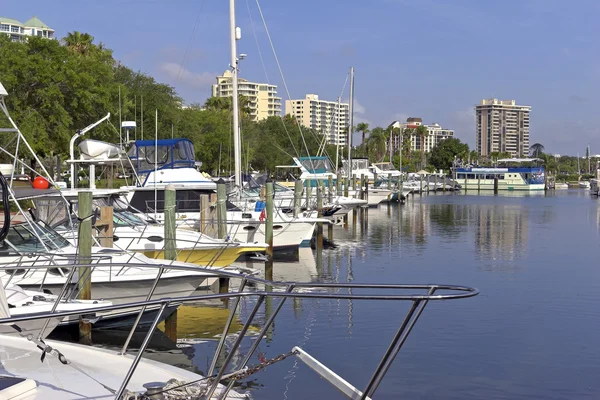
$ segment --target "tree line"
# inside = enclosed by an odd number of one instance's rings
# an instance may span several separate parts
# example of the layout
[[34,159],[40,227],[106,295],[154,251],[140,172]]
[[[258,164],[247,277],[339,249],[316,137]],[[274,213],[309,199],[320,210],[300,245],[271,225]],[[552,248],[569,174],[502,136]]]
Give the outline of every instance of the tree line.
[[[109,123],[100,125],[85,136],[113,143],[119,143],[119,116],[123,120],[136,120],[137,127],[133,137],[140,139],[144,129],[144,139],[154,138],[155,125],[158,121],[158,138],[184,137],[194,141],[197,159],[203,160],[203,169],[212,173],[227,172],[233,168],[232,115],[230,99],[209,98],[205,104],[184,105],[183,100],[172,86],[158,82],[143,71],[134,71],[114,58],[112,51],[86,33],[72,32],[60,41],[32,37],[23,42],[13,42],[7,35],[0,35],[0,80],[9,93],[6,102],[11,115],[38,155],[49,161],[60,155],[63,161],[68,158],[70,137],[77,131],[111,113]],[[251,120],[246,106],[248,99],[242,99],[241,123],[243,140],[242,163],[251,169],[274,171],[276,165],[290,165],[292,156],[316,155],[319,151],[335,152],[335,148],[322,144],[323,137],[305,127],[299,127],[296,121],[289,117],[273,117],[257,122]],[[11,138],[4,136],[5,143]],[[9,122],[2,120],[4,127]]]
[[[141,71],[135,71],[115,59],[111,50],[87,33],[72,32],[60,41],[33,37],[23,42],[13,42],[8,35],[0,35],[0,80],[9,93],[6,102],[12,116],[38,155],[50,161],[59,155],[63,161],[68,158],[70,137],[77,131],[111,113],[110,122],[99,126],[87,135],[92,138],[113,143],[119,143],[119,120],[135,120],[138,124],[133,138],[141,139],[144,127],[144,138],[154,138],[154,128],[157,121],[159,138],[184,137],[194,141],[197,159],[203,161],[203,169],[212,174],[225,174],[233,169],[232,116],[231,98],[208,98],[204,104],[185,105],[173,86],[158,82],[151,76]],[[314,130],[301,126],[292,116],[272,117],[256,122],[251,120],[248,100],[241,96],[242,158],[243,168],[274,172],[277,165],[290,165],[292,157],[325,154],[335,161],[336,147],[324,143],[324,136]],[[440,169],[448,171],[456,159],[477,164],[489,162],[480,158],[475,151],[470,151],[468,145],[455,138],[445,139],[429,153],[411,150],[411,140],[418,140],[422,143],[428,134],[427,128],[404,129],[375,127],[370,129],[367,123],[359,123],[353,130],[362,134],[362,142],[354,147],[353,155],[367,157],[373,162],[392,161],[397,168],[402,154],[403,171],[411,171]],[[576,157],[562,157],[558,160],[543,153],[543,146],[536,144],[531,149],[554,170],[572,173],[576,170]],[[401,151],[394,151],[390,161],[389,148],[402,142]],[[7,144],[9,133],[0,133]],[[491,159],[506,156],[499,153],[491,155]],[[339,160],[346,156],[343,148]],[[155,121],[155,110],[159,120]]]

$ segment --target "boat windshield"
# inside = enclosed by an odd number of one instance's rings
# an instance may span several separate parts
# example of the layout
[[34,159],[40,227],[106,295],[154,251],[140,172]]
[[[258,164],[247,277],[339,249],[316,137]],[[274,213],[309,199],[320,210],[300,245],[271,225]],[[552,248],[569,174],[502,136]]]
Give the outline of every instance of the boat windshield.
[[352,159],[352,170],[365,170],[369,168],[369,160],[367,159]]
[[389,163],[380,163],[374,164],[376,167],[383,171],[395,171],[393,164],[388,162]]
[[17,251],[27,253],[45,251],[46,249],[53,250],[63,249],[71,244],[62,236],[43,222],[39,221],[32,224],[21,223],[16,225],[12,225],[5,240],[12,245]]
[[312,174],[319,173],[333,173],[333,169],[330,162],[329,162],[328,158],[324,157],[305,157],[298,159],[302,165],[308,172]]
[[[254,176],[248,176],[247,181],[246,188],[243,190],[247,193],[245,194],[256,195],[256,196],[260,195],[260,188],[264,186],[268,179],[268,175],[264,174]],[[292,190],[286,187],[275,182],[274,182],[274,189],[275,193],[288,192],[292,192]]]
[[144,226],[149,224],[131,212],[129,211],[114,211],[113,214],[113,224],[116,226]]

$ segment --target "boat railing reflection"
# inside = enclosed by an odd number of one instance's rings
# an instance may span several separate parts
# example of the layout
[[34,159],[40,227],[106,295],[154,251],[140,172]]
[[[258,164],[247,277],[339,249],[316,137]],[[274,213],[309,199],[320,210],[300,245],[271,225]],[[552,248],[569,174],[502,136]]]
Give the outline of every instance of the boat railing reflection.
[[[95,312],[113,311],[128,308],[140,308],[140,315],[148,307],[159,307],[159,311],[145,337],[136,356],[117,393],[116,399],[121,398],[137,366],[149,343],[163,310],[171,304],[195,303],[218,299],[233,299],[235,302],[214,355],[210,370],[207,376],[211,378],[206,397],[210,398],[225,375],[227,369],[253,321],[266,298],[280,298],[280,301],[264,324],[258,335],[253,335],[253,344],[239,368],[239,372],[244,369],[283,306],[286,300],[302,298],[325,299],[400,301],[410,301],[411,305],[405,317],[392,338],[384,354],[373,373],[364,391],[360,391],[346,384],[344,392],[350,397],[365,399],[373,395],[429,301],[448,300],[472,297],[478,294],[478,290],[470,287],[453,285],[422,284],[331,283],[309,282],[273,282],[250,275],[235,273],[223,270],[215,270],[184,265],[171,265],[167,263],[155,266],[144,264],[129,263],[129,267],[152,268],[201,271],[220,278],[241,279],[238,292],[228,293],[193,295],[185,297],[161,298],[152,300],[151,296],[160,277],[159,273],[146,301],[95,308]],[[237,308],[242,298],[256,298],[255,304],[219,371],[213,375],[217,360],[222,350]],[[14,324],[18,322],[55,317],[64,317],[78,315],[80,311],[55,312],[0,319],[0,324]],[[314,370],[339,389],[343,380],[329,370],[314,368],[315,364],[311,364]],[[255,291],[246,290],[246,284],[251,283],[265,285],[265,290]],[[99,265],[86,263],[84,259],[81,264],[73,265],[72,269]],[[224,399],[235,382],[231,380],[225,392],[220,395]],[[309,365],[311,361],[304,355],[298,358]],[[138,319],[130,331],[130,338],[137,327]],[[127,350],[128,338],[122,350],[123,355]],[[362,294],[361,289],[370,291]],[[1,269],[9,266],[0,266]]]

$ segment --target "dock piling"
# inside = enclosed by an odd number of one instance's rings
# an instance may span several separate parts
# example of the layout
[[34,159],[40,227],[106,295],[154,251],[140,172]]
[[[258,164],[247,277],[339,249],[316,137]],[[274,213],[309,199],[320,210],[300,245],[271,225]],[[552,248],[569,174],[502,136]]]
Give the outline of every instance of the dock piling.
[[[88,265],[91,263],[92,247],[92,191],[82,191],[78,193],[78,215],[81,220],[80,223],[78,241],[78,262],[84,266],[78,267],[78,299],[85,300],[91,300],[91,280],[92,268]],[[80,316],[79,323],[79,343],[88,345],[92,345],[91,330],[91,323],[85,322],[82,316]]]
[[266,183],[266,213],[265,236],[265,241],[268,246],[266,253],[268,259],[265,263],[265,279],[272,281],[273,279],[273,217],[274,209],[273,205],[274,195],[274,187],[272,181],[268,180]]
[[301,213],[303,185],[302,181],[301,180],[297,180],[295,181],[294,192],[294,217],[298,217]]
[[[176,192],[175,188],[171,183],[165,188],[164,195],[164,254],[163,258],[166,260],[176,260],[177,256],[176,243]],[[168,338],[174,342],[177,342],[177,310],[165,319],[165,333]]]
[[223,180],[221,178],[217,184],[217,210],[218,232],[218,238],[223,239],[227,238],[227,220],[226,203],[227,197],[226,190],[226,186]]

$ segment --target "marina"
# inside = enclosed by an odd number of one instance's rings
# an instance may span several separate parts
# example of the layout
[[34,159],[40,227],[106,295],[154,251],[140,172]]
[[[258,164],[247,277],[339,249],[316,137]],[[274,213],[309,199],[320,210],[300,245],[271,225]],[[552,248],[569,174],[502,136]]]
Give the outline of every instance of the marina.
[[[592,154],[598,124],[591,109],[594,49],[586,42],[588,13],[576,4],[568,10],[519,4],[509,10],[488,5],[394,2],[340,7],[323,3],[247,2],[218,2],[79,4],[40,7],[56,30],[34,16],[24,23],[0,15],[0,400],[133,400],[476,399],[589,400],[599,398],[600,277],[594,261],[600,238],[600,154]],[[587,63],[547,63],[547,47],[556,32],[570,32],[558,40],[568,60],[591,54]],[[36,1],[3,6],[7,13],[28,12]],[[504,31],[503,37],[472,35],[483,27]],[[526,60],[509,67],[491,60]],[[397,25],[397,15],[423,15],[427,18],[407,18]],[[541,71],[566,82],[552,81],[551,89]],[[409,37],[414,47],[399,46]],[[389,53],[390,44],[405,50]]]

